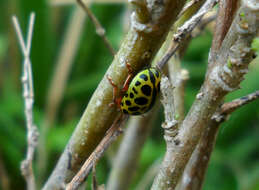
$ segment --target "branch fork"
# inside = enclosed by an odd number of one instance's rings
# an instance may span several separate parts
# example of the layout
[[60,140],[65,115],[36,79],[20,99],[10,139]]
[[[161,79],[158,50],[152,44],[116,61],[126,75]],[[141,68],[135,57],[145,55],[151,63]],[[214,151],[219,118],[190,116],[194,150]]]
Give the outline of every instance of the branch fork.
[[24,57],[23,70],[23,75],[21,79],[23,86],[23,95],[25,108],[25,112],[27,131],[27,142],[28,146],[26,155],[26,159],[21,163],[21,171],[27,183],[27,190],[35,190],[36,188],[35,179],[33,171],[32,165],[35,149],[37,145],[39,134],[37,128],[34,124],[33,119],[33,105],[34,101],[33,84],[31,64],[30,57],[29,59],[30,53],[31,45],[33,29],[35,18],[35,14],[31,12],[30,18],[28,34],[27,38],[27,42],[25,45],[25,40],[23,39],[21,29],[17,17],[14,15],[12,19],[17,35]]

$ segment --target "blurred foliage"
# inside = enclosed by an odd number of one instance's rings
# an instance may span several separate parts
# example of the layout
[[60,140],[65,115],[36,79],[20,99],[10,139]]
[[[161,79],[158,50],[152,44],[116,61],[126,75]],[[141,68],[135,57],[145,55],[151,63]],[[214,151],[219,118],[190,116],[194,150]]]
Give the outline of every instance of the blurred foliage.
[[[10,189],[25,189],[24,181],[20,173],[19,166],[25,154],[26,146],[26,134],[20,78],[22,58],[11,21],[11,15],[17,15],[24,33],[26,31],[30,12],[35,10],[36,20],[33,38],[31,57],[33,69],[35,97],[34,115],[36,124],[41,127],[44,115],[46,97],[54,69],[56,61],[70,17],[75,7],[71,5],[52,7],[45,0],[25,0],[21,1],[15,0],[6,1],[0,0],[2,15],[0,25],[0,137],[1,141],[0,148],[0,160],[6,171],[10,184]],[[259,100],[245,106],[233,114],[225,124],[221,126],[216,147],[212,156],[203,190],[219,189],[224,190],[259,190],[259,108]],[[50,131],[47,137],[47,149],[49,153],[48,170],[49,175],[67,142],[91,96],[112,60],[112,57],[100,38],[96,35],[94,25],[87,19],[80,44],[70,75],[55,125]],[[201,85],[205,75],[208,55],[212,37],[211,31],[205,30],[200,36],[192,40],[183,60],[183,65],[190,73],[190,79],[187,84],[185,97],[187,110],[189,109]],[[125,5],[95,4],[91,8],[106,30],[108,38],[115,49],[118,49],[123,36]],[[157,122],[151,136],[144,147],[136,176],[132,185],[132,190],[142,177],[149,166],[156,160],[162,158],[165,149],[162,129]],[[226,102],[252,92],[259,88],[258,78],[259,68],[258,58],[250,67],[250,72],[245,76],[246,80],[241,84],[242,88],[226,96]],[[105,183],[111,166],[107,158],[102,158],[97,167],[97,177],[100,184]],[[258,52],[258,37],[251,47]],[[162,110],[158,121],[163,121]]]

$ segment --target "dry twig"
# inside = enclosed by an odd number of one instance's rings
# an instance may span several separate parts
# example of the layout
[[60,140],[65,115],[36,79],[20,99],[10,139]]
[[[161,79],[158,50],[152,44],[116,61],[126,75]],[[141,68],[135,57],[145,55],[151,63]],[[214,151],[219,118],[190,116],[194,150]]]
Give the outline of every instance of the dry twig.
[[186,4],[183,8],[182,10],[178,16],[178,19],[180,17],[188,11],[188,9],[189,9],[195,5],[196,4],[202,1],[203,0],[192,0],[187,3]]
[[163,68],[163,67],[174,54],[176,52],[179,47],[181,42],[190,34],[200,21],[203,16],[209,11],[210,11],[217,1],[218,0],[209,0],[204,3],[204,4],[200,9],[190,20],[186,21],[184,25],[178,28],[178,30],[174,37],[174,43],[172,43],[173,45],[169,48],[167,52],[159,62],[157,63],[157,67],[161,69]]
[[207,168],[216,140],[220,124],[227,120],[230,114],[241,107],[259,98],[259,91],[250,94],[246,96],[239,98],[227,103],[224,103],[219,109],[212,117],[209,123],[207,128],[203,134],[187,166],[183,175],[179,189],[184,190],[198,190],[202,189],[202,187],[204,180]]
[[120,126],[122,126],[125,121],[126,121],[127,117],[126,115],[120,114],[114,122],[110,129],[107,131],[106,135],[99,144],[94,151],[90,156],[85,162],[78,173],[76,174],[70,183],[66,186],[66,190],[74,190],[78,189],[81,184],[86,180],[93,166],[102,156],[111,143],[115,141],[116,139],[121,133],[122,132]]
[[159,109],[158,109],[158,105],[156,102],[155,108],[146,115],[142,117],[132,117],[128,123],[128,125],[119,148],[117,152],[112,165],[112,169],[108,178],[107,183],[106,190],[117,190],[124,189],[124,190],[128,189],[135,173],[138,163],[141,151],[146,140],[152,128],[152,124],[156,118],[157,113]]
[[22,36],[22,35],[18,20],[16,16],[13,16],[13,21],[14,25],[19,41],[24,56],[23,73],[22,79],[23,89],[23,95],[25,103],[25,111],[27,131],[27,139],[28,147],[27,151],[26,158],[22,163],[21,166],[21,170],[23,175],[26,180],[27,184],[27,188],[28,190],[32,190],[36,189],[34,173],[33,172],[32,163],[34,154],[38,139],[39,134],[36,126],[34,125],[33,120],[33,104],[34,100],[33,85],[32,73],[31,64],[29,56],[31,47],[32,36],[35,17],[35,13],[31,13],[30,18],[30,20],[26,45]]
[[95,16],[87,6],[88,5],[84,4],[82,0],[77,0],[78,3],[88,15],[91,20],[95,26],[96,30],[96,32],[103,40],[106,46],[109,50],[112,55],[115,56],[116,52],[112,47],[111,43],[110,43],[105,34],[106,33],[104,28],[102,26],[98,20]]

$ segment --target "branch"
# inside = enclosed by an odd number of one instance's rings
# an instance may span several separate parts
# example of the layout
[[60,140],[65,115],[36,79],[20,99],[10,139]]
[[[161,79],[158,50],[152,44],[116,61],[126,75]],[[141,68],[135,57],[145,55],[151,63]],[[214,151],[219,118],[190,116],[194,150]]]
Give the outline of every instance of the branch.
[[157,67],[161,69],[164,67],[164,66],[174,54],[176,52],[180,45],[186,37],[190,35],[193,30],[197,25],[200,21],[203,16],[209,11],[211,10],[211,8],[215,5],[216,1],[217,0],[207,0],[197,13],[190,19],[187,21],[186,21],[184,25],[180,27],[174,37],[174,42],[162,59],[157,63]]
[[237,109],[257,99],[258,97],[259,99],[259,91],[257,91],[241,98],[235,100],[228,103],[224,103],[221,107],[220,115],[227,115],[233,112]]
[[77,2],[87,14],[95,26],[96,30],[96,32],[103,40],[106,46],[109,50],[112,55],[115,56],[116,52],[112,47],[111,43],[110,43],[105,34],[106,33],[104,28],[102,26],[98,20],[95,16],[87,6],[88,5],[84,4],[82,0],[77,0]]
[[26,181],[28,190],[35,190],[36,188],[34,175],[32,165],[33,158],[38,139],[39,134],[37,128],[33,122],[33,105],[34,101],[33,84],[31,64],[29,56],[30,53],[32,36],[35,17],[35,13],[31,13],[30,17],[28,33],[27,38],[27,43],[25,44],[21,31],[17,17],[13,15],[13,22],[17,35],[20,44],[24,57],[23,74],[22,78],[23,90],[23,94],[25,106],[25,111],[27,131],[27,142],[28,146],[26,155],[26,159],[22,162],[21,166],[21,170],[24,177]]
[[115,121],[113,125],[111,127],[107,132],[107,133],[95,150],[85,162],[79,172],[73,178],[71,182],[66,186],[66,190],[74,190],[78,189],[81,184],[86,180],[95,163],[101,158],[105,151],[113,141],[117,140],[116,139],[121,133],[122,132],[120,126],[122,126],[126,119],[125,115],[120,114],[118,117]]
[[[189,112],[179,129],[179,130],[175,137],[175,132],[165,132],[165,138],[167,145],[167,150],[160,170],[153,184],[152,189],[156,190],[165,189],[174,189],[181,176],[186,165],[201,136],[205,130],[210,120],[226,94],[238,88],[240,83],[243,79],[243,75],[247,72],[247,68],[252,58],[253,53],[251,49],[251,43],[259,28],[258,10],[259,4],[251,0],[249,1],[244,1],[243,4],[223,42],[215,63],[213,63],[214,66],[206,79]],[[253,4],[254,6],[249,6],[249,4]]]
[[118,114],[115,107],[112,108],[108,106],[112,102],[113,94],[113,89],[106,77],[108,74],[118,86],[121,87],[128,75],[128,71],[126,67],[126,63],[129,63],[133,69],[134,74],[149,64],[156,53],[161,46],[172,24],[176,19],[185,2],[182,0],[167,0],[162,4],[158,4],[153,0],[150,1],[148,1],[148,8],[151,14],[151,20],[146,24],[144,24],[137,22],[135,11],[132,13],[131,20],[131,27],[112,63],[109,68],[92,97],[71,138],[50,177],[46,183],[43,189],[49,189],[53,190],[62,188],[64,184],[71,180],[72,178],[82,165],[85,159],[87,159],[104,136]]
[[219,3],[219,9],[217,18],[216,23],[215,31],[212,44],[212,48],[211,48],[214,55],[219,50],[222,43],[231,25],[238,7],[239,7],[238,4],[239,0],[220,0]]
[[135,189],[136,190],[141,190],[148,189],[151,183],[159,170],[161,162],[161,159],[158,159],[152,163],[146,171],[141,179],[137,185]]
[[128,189],[134,174],[135,174],[137,165],[138,163],[140,154],[144,144],[152,128],[152,124],[156,118],[157,113],[159,109],[158,109],[158,105],[157,103],[154,109],[146,115],[142,117],[132,117],[125,132],[125,133],[114,161],[112,162],[114,163],[108,179],[107,184],[106,190],[117,190],[124,189],[124,190]]
[[259,98],[259,91],[255,92],[243,97],[224,104],[221,106],[217,113],[214,114],[210,121],[206,130],[203,134],[198,145],[193,153],[191,158],[186,168],[182,178],[181,184],[179,189],[184,190],[201,190],[204,180],[211,154],[216,141],[217,136],[220,124],[227,120],[230,114],[241,107]]

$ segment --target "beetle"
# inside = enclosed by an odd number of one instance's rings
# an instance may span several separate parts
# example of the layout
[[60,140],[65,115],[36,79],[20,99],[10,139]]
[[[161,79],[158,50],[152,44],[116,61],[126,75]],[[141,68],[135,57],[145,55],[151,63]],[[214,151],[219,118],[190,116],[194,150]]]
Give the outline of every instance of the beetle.
[[[142,70],[130,81],[130,84],[127,79],[126,81],[123,88],[124,92],[125,91],[124,95],[120,98],[114,99],[114,102],[118,105],[120,109],[124,114],[135,115],[140,115],[145,113],[151,109],[153,105],[160,90],[161,73],[160,70],[154,67],[153,67]],[[115,95],[117,90],[117,86],[112,82],[110,78],[108,78],[108,79],[114,88],[114,93]],[[128,64],[127,66],[130,72],[130,70]],[[126,83],[128,82],[129,84]]]

